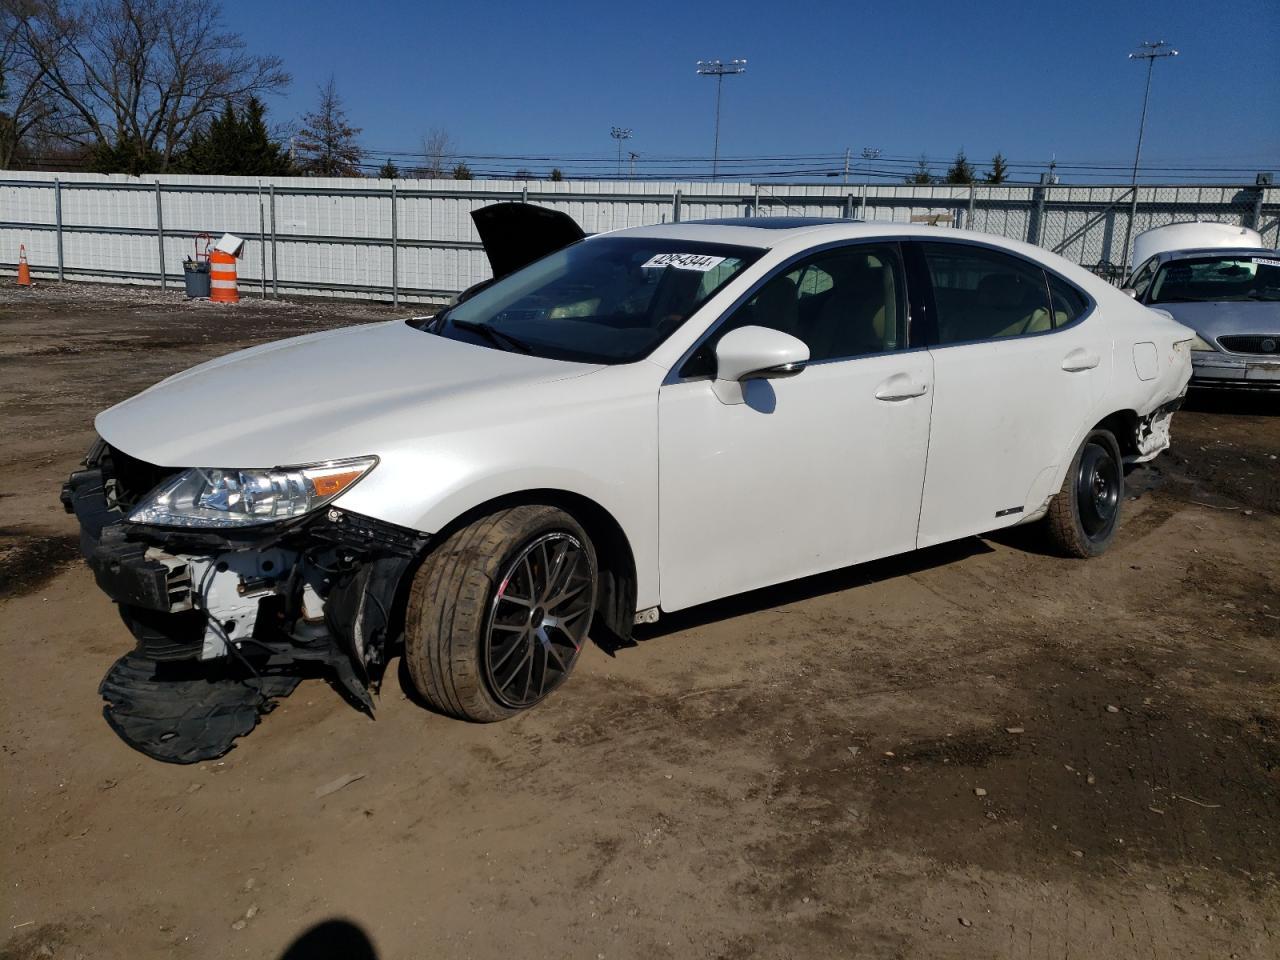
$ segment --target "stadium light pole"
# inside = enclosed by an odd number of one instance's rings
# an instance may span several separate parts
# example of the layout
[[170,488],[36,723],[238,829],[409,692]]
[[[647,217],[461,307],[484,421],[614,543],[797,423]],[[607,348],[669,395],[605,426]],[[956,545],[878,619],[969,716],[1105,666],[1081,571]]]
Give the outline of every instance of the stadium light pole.
[[1146,121],[1154,62],[1158,59],[1177,56],[1179,51],[1171,47],[1165,40],[1143,42],[1137,51],[1129,54],[1129,60],[1147,60],[1147,71],[1145,89],[1131,183],[1136,186]]
[[712,180],[716,179],[718,172],[718,151],[722,86],[724,77],[728,75],[737,75],[745,72],[747,63],[746,59],[735,59],[725,63],[719,60],[697,60],[696,69],[697,74],[701,76],[712,76],[716,78],[717,85]]
[[868,179],[870,175],[872,162],[881,158],[882,152],[881,148],[864,147],[861,152],[861,156],[865,162],[865,172]]
[[611,128],[610,135],[617,143],[617,173],[618,179],[622,179],[622,148],[623,142],[633,136],[633,132],[631,128],[623,128],[615,126]]
[[1126,222],[1124,242],[1122,256],[1126,264],[1130,255],[1130,244],[1135,226],[1138,201],[1138,192],[1137,177],[1139,169],[1154,64],[1157,59],[1178,56],[1178,51],[1170,46],[1165,40],[1143,42],[1137,51],[1129,54],[1129,60],[1147,60],[1147,71],[1142,111],[1140,118],[1139,130],[1131,179],[1131,193],[1129,215]]

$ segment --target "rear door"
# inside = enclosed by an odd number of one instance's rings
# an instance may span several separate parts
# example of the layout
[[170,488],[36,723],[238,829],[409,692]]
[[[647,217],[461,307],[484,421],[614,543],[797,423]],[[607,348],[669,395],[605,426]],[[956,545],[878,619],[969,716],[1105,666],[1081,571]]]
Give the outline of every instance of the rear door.
[[[931,363],[929,351],[905,349],[906,315],[905,276],[897,244],[855,244],[820,252],[783,267],[743,300],[662,386],[659,399],[661,604],[667,611],[914,548],[928,439]],[[811,362],[796,377],[746,382],[746,404],[726,405],[711,388],[715,343],[728,331],[746,325],[768,326],[798,336],[810,346]]]
[[934,367],[934,389],[928,463],[922,499],[918,545],[923,547],[1015,524],[1055,491],[1058,473],[1097,397],[1110,362],[1109,342],[1099,338],[1100,325],[1083,322],[1092,304],[1082,292],[1032,261],[981,244],[948,242],[911,244],[913,280],[920,275],[931,291],[926,323]]

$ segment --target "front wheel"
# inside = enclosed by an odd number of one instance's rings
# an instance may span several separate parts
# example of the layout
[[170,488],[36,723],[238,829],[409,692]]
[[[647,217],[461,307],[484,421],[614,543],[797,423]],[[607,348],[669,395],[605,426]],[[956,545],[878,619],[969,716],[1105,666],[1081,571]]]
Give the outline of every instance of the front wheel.
[[529,505],[507,509],[485,516],[454,532],[426,558],[412,585],[405,621],[405,655],[409,673],[419,693],[435,708],[462,719],[485,722],[505,719],[540,702],[566,680],[576,662],[591,625],[597,586],[597,563],[593,545],[582,527],[569,514],[548,506]]
[[1101,555],[1114,539],[1124,494],[1123,462],[1118,444],[1113,434],[1105,430],[1094,430],[1088,435],[1075,455],[1059,492],[1054,498],[1044,521],[1049,541],[1055,548],[1069,556],[1089,558]]

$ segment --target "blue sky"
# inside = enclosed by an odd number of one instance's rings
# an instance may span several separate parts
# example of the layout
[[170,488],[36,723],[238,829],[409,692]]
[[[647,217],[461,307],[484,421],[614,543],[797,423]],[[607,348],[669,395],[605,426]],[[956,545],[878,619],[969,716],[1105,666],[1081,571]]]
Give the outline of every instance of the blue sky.
[[[1280,169],[1280,0],[1134,2],[1121,0],[830,3],[557,2],[536,3],[309,0],[305,3],[228,0],[222,4],[226,24],[242,33],[255,51],[279,53],[295,78],[288,92],[267,102],[274,120],[294,119],[314,105],[317,85],[333,73],[349,114],[372,158],[417,149],[430,127],[448,129],[460,153],[613,158],[612,125],[635,130],[627,147],[648,158],[710,156],[715,82],[695,75],[694,62],[703,58],[747,58],[747,74],[725,80],[721,156],[833,154],[875,146],[887,157],[950,157],[962,146],[972,160],[984,162],[997,150],[1013,160],[1131,164],[1145,67],[1126,58],[1141,40],[1168,39],[1181,55],[1157,63],[1143,159],[1148,164]],[[1103,179],[1127,182],[1127,171]]]

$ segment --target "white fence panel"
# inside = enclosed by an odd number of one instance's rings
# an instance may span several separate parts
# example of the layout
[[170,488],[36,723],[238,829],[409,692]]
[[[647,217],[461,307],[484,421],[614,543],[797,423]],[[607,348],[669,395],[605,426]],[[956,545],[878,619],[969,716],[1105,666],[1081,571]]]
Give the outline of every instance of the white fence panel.
[[0,173],[0,272],[15,270],[19,244],[24,244],[34,275],[153,284],[182,284],[182,261],[196,249],[198,234],[234,233],[247,241],[237,268],[243,296],[289,293],[438,301],[490,276],[470,215],[473,210],[499,201],[523,199],[566,212],[590,234],[676,220],[776,215],[862,218],[964,228],[1033,242],[1115,278],[1125,261],[1126,244],[1140,231],[1170,222],[1209,219],[1257,227],[1271,246],[1280,245],[1280,189],[1260,186],[1140,186],[1136,196],[1129,186],[1020,185],[766,184],[637,181],[387,180],[318,178],[152,177],[34,173]]

